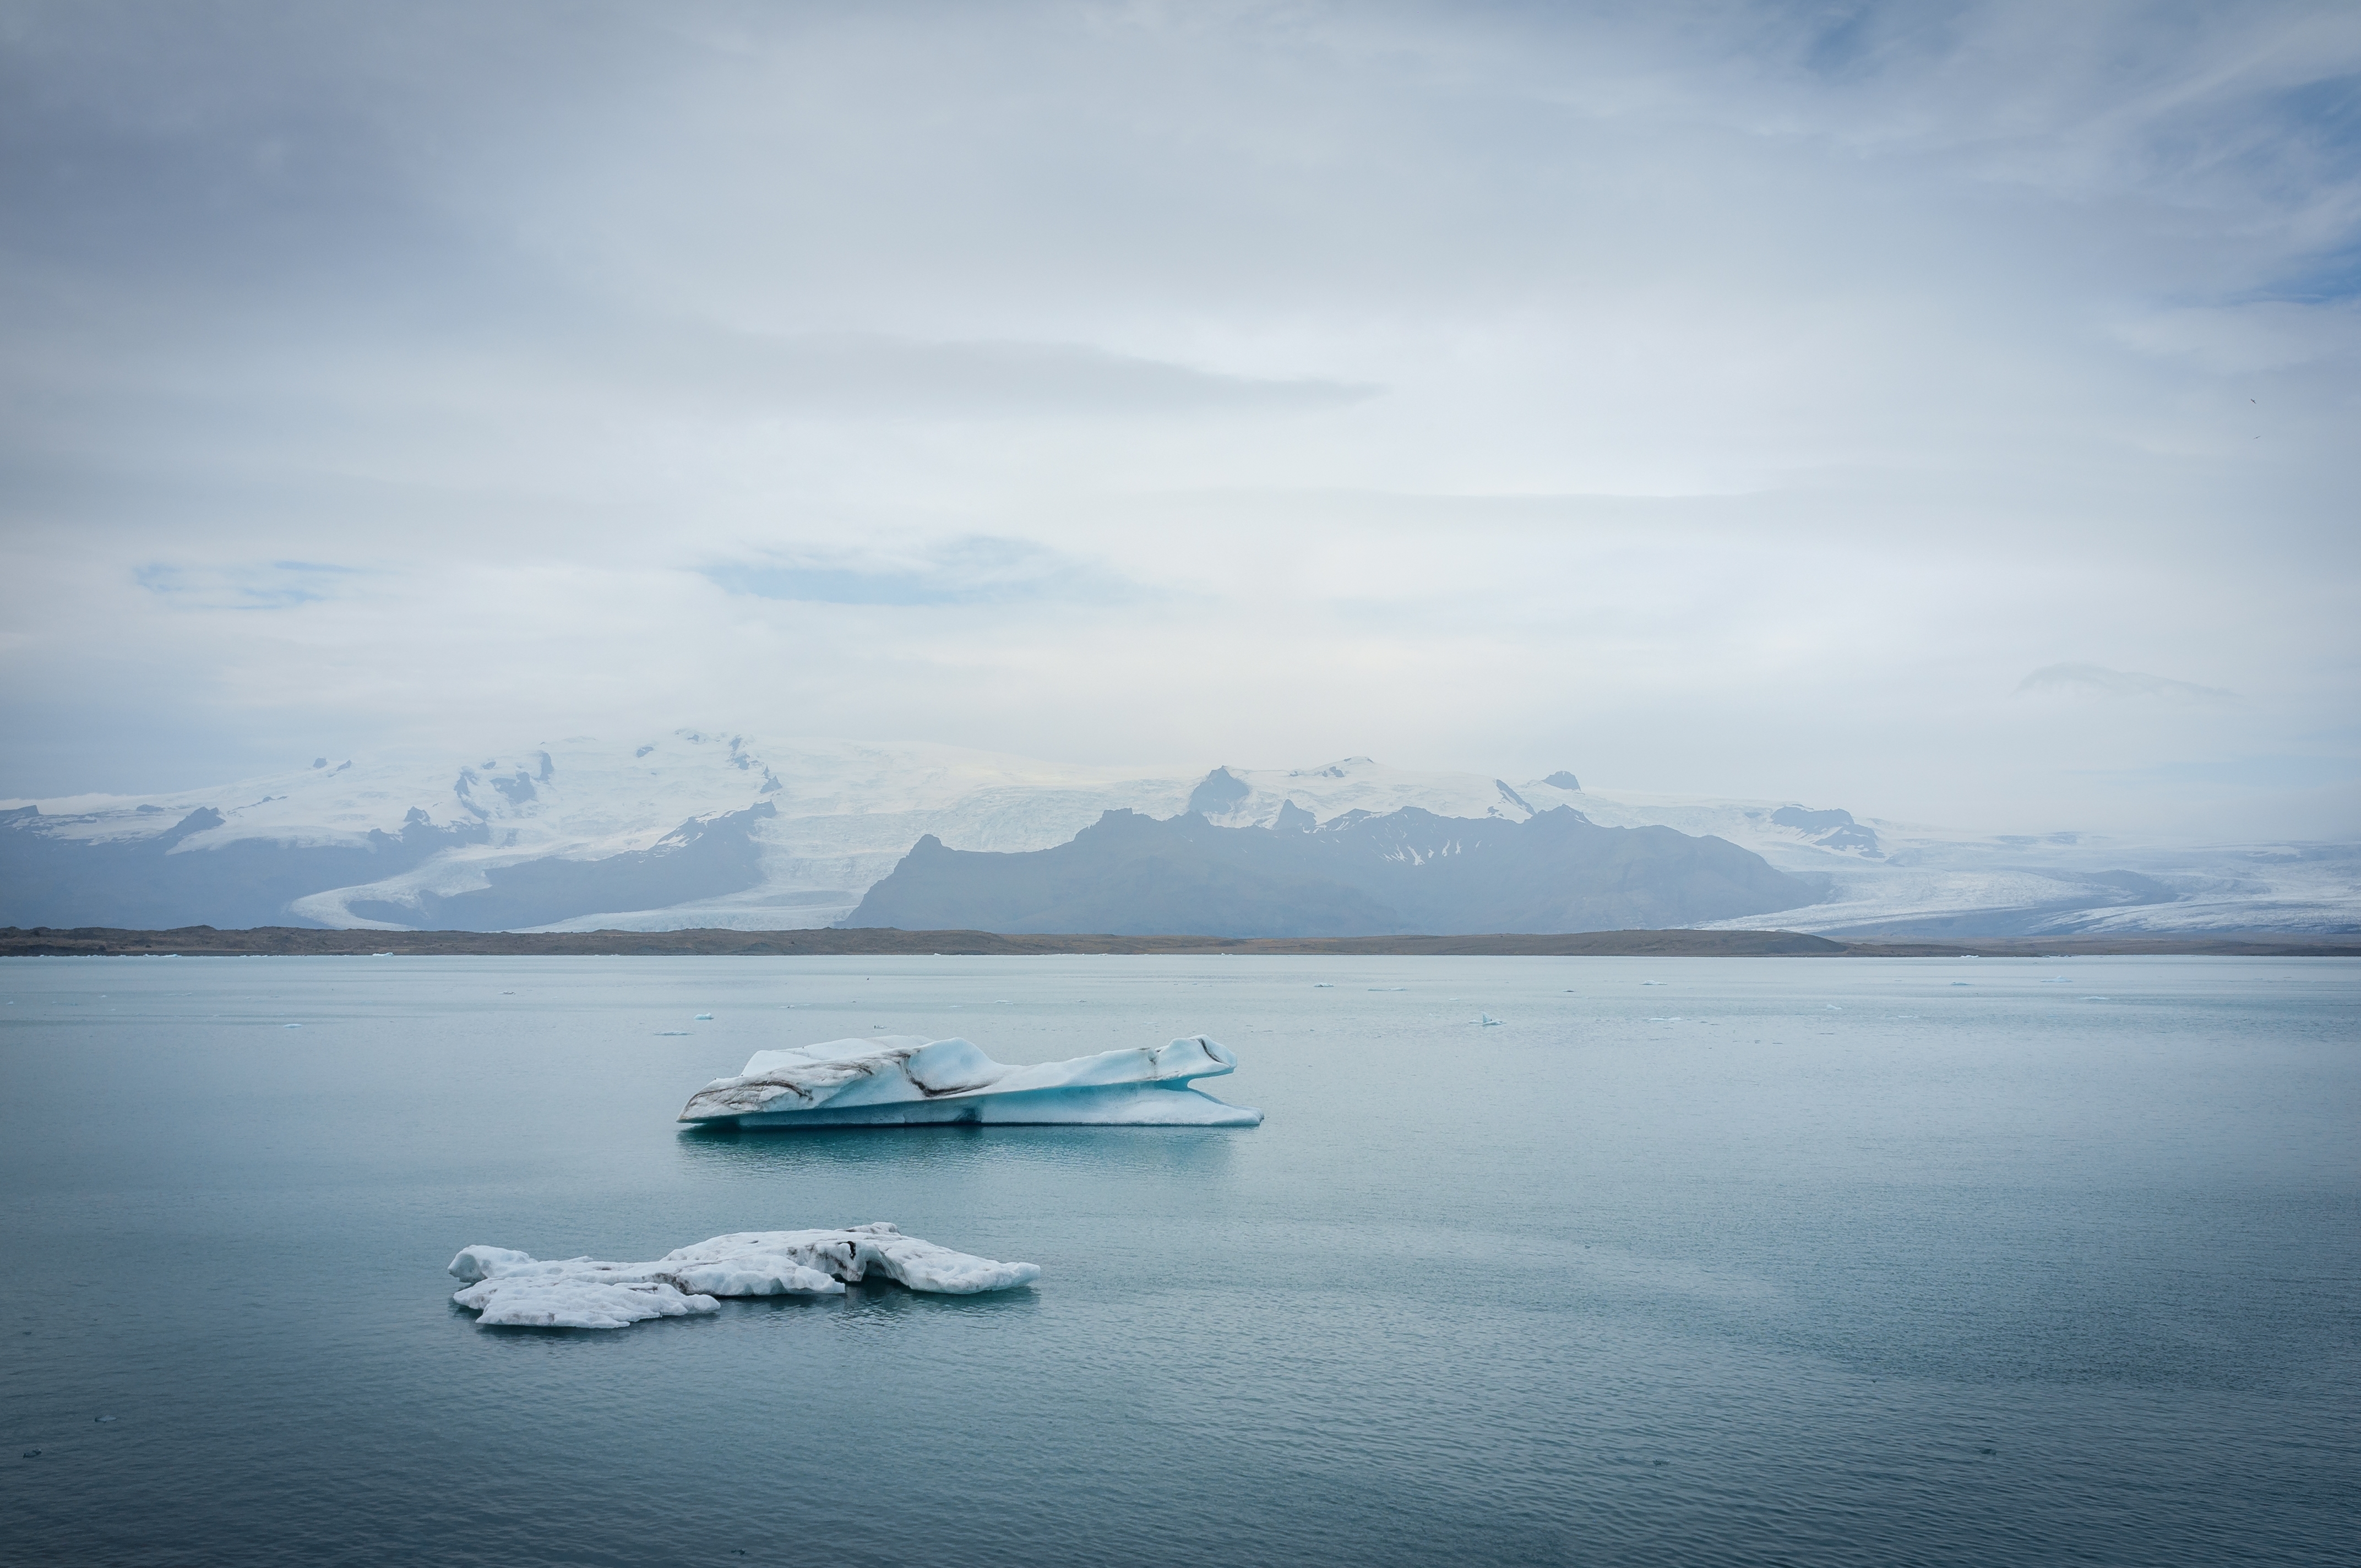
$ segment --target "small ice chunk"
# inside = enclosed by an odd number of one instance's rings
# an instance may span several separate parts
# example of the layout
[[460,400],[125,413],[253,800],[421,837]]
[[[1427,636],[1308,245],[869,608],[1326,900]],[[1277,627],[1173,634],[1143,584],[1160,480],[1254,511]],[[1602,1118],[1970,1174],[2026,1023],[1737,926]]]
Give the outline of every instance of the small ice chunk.
[[712,1021],[713,1014],[707,1013],[701,1013],[695,1015],[694,1021]]
[[1028,1285],[1039,1277],[1038,1266],[976,1257],[900,1234],[892,1223],[874,1223],[835,1230],[730,1234],[676,1250],[652,1263],[609,1263],[581,1257],[559,1261],[540,1261],[522,1252],[478,1245],[461,1249],[446,1270],[466,1286],[452,1300],[478,1313],[479,1326],[609,1329],[656,1319],[718,1312],[719,1298],[840,1295],[872,1271],[917,1291],[966,1295]]
[[1503,1025],[1505,1021],[1495,1017],[1486,1013],[1479,1013],[1477,1018],[1472,1021],[1481,1026],[1496,1026]]

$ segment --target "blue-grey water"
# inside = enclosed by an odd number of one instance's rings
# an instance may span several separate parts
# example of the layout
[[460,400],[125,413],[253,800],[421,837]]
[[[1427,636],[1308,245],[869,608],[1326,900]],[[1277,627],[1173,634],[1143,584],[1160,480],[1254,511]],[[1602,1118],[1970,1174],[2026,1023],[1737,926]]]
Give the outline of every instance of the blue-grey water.
[[[187,959],[10,960],[0,970],[0,1168],[5,1181],[0,1562],[94,1563],[2303,1563],[2361,1561],[2361,966],[2349,961],[1073,958],[1025,959]],[[985,1128],[711,1135],[673,1123],[688,1092],[762,1047],[876,1031],[967,1036],[1005,1061],[1038,1061],[1206,1031],[1235,1050],[1242,1070],[1202,1086],[1269,1113],[1257,1130]],[[957,1248],[1043,1266],[1033,1289],[955,1299],[866,1286],[835,1300],[726,1302],[719,1315],[607,1332],[483,1331],[450,1303],[444,1265],[464,1243],[636,1260],[719,1233],[876,1220]]]

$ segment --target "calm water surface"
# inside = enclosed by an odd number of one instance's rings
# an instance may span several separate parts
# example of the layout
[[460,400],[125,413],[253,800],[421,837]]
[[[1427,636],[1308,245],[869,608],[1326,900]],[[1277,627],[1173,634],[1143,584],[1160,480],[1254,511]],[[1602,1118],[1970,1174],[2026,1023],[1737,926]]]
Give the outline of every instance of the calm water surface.
[[[0,971],[0,1152],[9,1312],[0,1360],[0,1560],[11,1563],[2295,1563],[2361,1560],[2361,964],[2325,959],[1797,960],[733,958],[11,960]],[[1258,1130],[981,1129],[710,1135],[671,1121],[690,1091],[763,1047],[878,1031],[967,1036],[1005,1061],[1032,1062],[1207,1031],[1244,1063],[1208,1089],[1269,1113]],[[1043,1266],[1035,1289],[960,1299],[862,1287],[839,1300],[725,1303],[720,1315],[605,1333],[478,1330],[441,1268],[464,1243],[639,1259],[719,1233],[875,1220],[961,1249]]]

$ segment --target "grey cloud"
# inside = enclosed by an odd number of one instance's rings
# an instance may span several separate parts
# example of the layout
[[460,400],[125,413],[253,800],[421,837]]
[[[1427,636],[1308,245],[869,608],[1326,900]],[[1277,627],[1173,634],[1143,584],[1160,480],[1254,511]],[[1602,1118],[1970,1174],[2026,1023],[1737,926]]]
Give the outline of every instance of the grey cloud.
[[702,568],[705,576],[729,592],[788,602],[905,607],[1005,604],[1027,601],[1087,599],[1096,604],[1133,601],[1147,596],[1148,590],[1096,565],[1016,539],[973,537],[897,551],[803,550],[714,563]]
[[1264,413],[1345,407],[1378,395],[1376,387],[1316,378],[1262,378],[1224,373],[1072,344],[978,341],[928,341],[870,332],[771,335],[683,326],[621,336],[598,361],[608,371],[644,389],[653,379],[675,392],[749,410],[784,410],[809,416],[855,418],[932,417],[990,419],[1050,415],[1116,417],[1231,411]]
[[2116,698],[2156,698],[2169,701],[2218,703],[2236,700],[2234,692],[2144,673],[2121,671],[2089,663],[2057,663],[2028,673],[2016,688],[2019,693],[2058,693]]

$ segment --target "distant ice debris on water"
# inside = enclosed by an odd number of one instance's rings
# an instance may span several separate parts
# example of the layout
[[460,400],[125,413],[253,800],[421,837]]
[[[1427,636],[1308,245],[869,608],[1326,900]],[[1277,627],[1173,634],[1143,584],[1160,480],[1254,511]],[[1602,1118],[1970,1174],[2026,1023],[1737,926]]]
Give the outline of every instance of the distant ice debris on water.
[[718,1312],[719,1298],[840,1295],[872,1271],[921,1292],[969,1294],[1029,1285],[1040,1276],[1038,1265],[1005,1263],[957,1252],[898,1232],[893,1223],[874,1223],[842,1229],[730,1234],[676,1250],[652,1263],[610,1263],[584,1258],[542,1262],[522,1252],[478,1245],[461,1249],[447,1271],[467,1285],[452,1298],[458,1306],[479,1312],[478,1326],[615,1329],[643,1321]]
[[1225,1103],[1191,1086],[1194,1080],[1234,1072],[1236,1060],[1225,1047],[1203,1036],[1035,1066],[1003,1065],[963,1038],[877,1036],[754,1053],[740,1075],[715,1080],[691,1097],[678,1120],[752,1128],[852,1125],[1049,1124],[1253,1126],[1264,1120],[1261,1111]]
[[693,1021],[712,1021],[714,1015],[707,1012],[696,1014]]
[[1480,1026],[1498,1026],[1502,1025],[1506,1022],[1485,1013],[1479,1013],[1478,1016],[1473,1021]]

